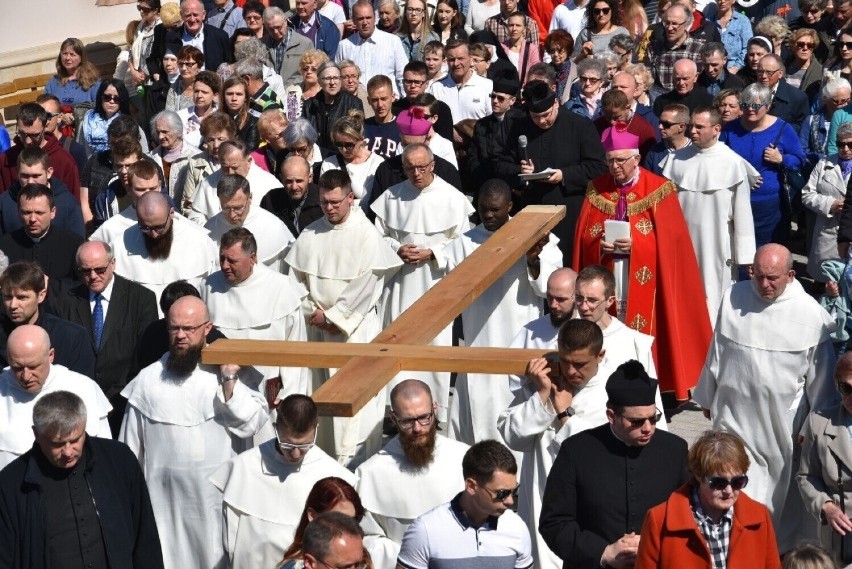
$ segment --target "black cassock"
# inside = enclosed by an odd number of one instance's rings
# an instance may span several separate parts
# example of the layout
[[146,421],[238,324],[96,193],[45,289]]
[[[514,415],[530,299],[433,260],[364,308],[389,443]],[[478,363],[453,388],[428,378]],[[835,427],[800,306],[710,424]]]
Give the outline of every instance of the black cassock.
[[565,569],[598,569],[604,549],[627,533],[640,533],[646,512],[652,507],[665,501],[670,494],[689,479],[687,461],[687,444],[682,438],[658,429],[645,447],[629,447],[613,435],[609,423],[568,438],[562,445],[547,480],[539,526],[539,530],[549,547],[563,560]]

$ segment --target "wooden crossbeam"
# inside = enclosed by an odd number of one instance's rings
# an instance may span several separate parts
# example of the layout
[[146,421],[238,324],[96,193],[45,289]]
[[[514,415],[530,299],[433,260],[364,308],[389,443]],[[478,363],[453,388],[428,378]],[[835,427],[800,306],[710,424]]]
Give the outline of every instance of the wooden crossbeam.
[[[334,375],[312,394],[322,415],[351,417],[376,395],[400,371],[413,368],[403,364],[406,350],[412,350],[416,347],[424,348],[468,306],[557,224],[565,215],[565,206],[527,206],[487,240],[469,257],[462,262],[384,330],[369,344],[351,344],[329,343],[329,351],[351,354]],[[272,359],[261,359],[274,354],[275,345],[270,355],[256,348],[250,355],[240,352],[234,343],[220,344],[221,340],[203,349],[202,358],[203,363],[230,363],[281,365]],[[472,365],[473,356],[455,355],[456,359],[439,359],[454,352],[436,350],[432,356],[420,358],[416,355],[409,356],[410,362],[429,366],[432,371],[476,371],[455,368],[456,364]],[[512,361],[514,350],[497,348],[490,353],[494,359],[510,360],[487,370],[493,373],[513,373],[524,372],[518,360]],[[304,357],[286,356],[290,365],[308,365],[312,362],[320,367],[335,367],[329,359],[318,358],[316,354],[305,353]],[[368,355],[379,344],[378,352],[396,345],[399,351],[390,356]],[[291,350],[296,351],[304,344],[296,342]],[[456,348],[463,353],[468,348]]]
[[226,364],[323,368],[342,368],[353,358],[362,357],[377,359],[387,358],[395,360],[400,370],[423,371],[447,371],[523,375],[528,360],[545,355],[549,350],[531,349],[481,348],[383,344],[347,344],[320,342],[294,342],[286,341],[221,339],[205,348],[202,359],[205,364]]

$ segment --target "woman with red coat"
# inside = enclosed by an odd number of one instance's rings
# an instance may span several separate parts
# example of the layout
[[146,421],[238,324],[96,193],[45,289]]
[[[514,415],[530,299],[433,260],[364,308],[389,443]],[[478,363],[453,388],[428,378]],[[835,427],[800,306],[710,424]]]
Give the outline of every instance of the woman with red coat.
[[671,494],[668,500],[648,511],[643,526],[634,569],[760,569],[780,569],[781,564],[770,514],[766,507],[748,497],[742,490],[748,483],[747,473],[750,462],[741,439],[732,433],[717,431],[706,431],[693,445],[689,453],[689,468],[694,478]]

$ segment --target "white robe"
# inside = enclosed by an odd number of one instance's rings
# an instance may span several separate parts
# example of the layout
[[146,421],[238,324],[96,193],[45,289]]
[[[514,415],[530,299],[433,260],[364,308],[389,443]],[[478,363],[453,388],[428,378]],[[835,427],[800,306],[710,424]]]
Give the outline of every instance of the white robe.
[[752,263],[755,252],[754,227],[750,201],[751,186],[759,175],[752,166],[723,143],[718,142],[711,147],[704,149],[691,145],[668,155],[662,163],[662,173],[678,186],[678,197],[693,244],[704,285],[711,322],[714,323],[724,291],[738,279],[738,266]]
[[533,554],[537,561],[537,569],[560,569],[564,562],[551,551],[537,531],[546,481],[562,442],[573,435],[606,423],[606,382],[613,370],[600,364],[598,371],[580,391],[575,394],[571,407],[575,410],[575,415],[569,418],[564,425],[560,425],[551,402],[543,403],[534,387],[528,383],[517,393],[510,406],[501,412],[497,424],[502,438],[510,449],[523,454],[518,502],[518,514],[527,524],[533,536]]
[[[258,206],[251,205],[247,216],[242,226],[253,234],[257,243],[257,257],[260,262],[278,272],[284,272],[284,265],[283,260],[290,246],[295,239],[289,229],[278,217]],[[231,225],[226,219],[223,212],[219,212],[204,223],[204,228],[208,230],[210,238],[219,246],[223,235],[228,231],[240,226]]]
[[[384,321],[386,327],[418,300],[440,280],[444,274],[441,251],[447,244],[470,228],[469,216],[475,211],[465,195],[439,177],[435,177],[433,183],[420,191],[407,180],[390,188],[376,199],[371,208],[376,215],[376,226],[392,249],[397,252],[404,244],[415,244],[419,249],[432,249],[435,259],[417,266],[405,264],[389,284],[384,303],[385,308]],[[388,392],[403,379],[420,379],[429,385],[434,400],[438,405],[439,421],[446,422],[450,396],[450,372],[418,372],[404,371],[388,384]],[[448,325],[430,344],[446,347],[452,345],[452,325]]]
[[815,538],[815,528],[810,526],[793,474],[798,468],[799,445],[794,443],[804,424],[807,414],[838,402],[832,378],[835,358],[829,335],[834,327],[833,319],[794,280],[773,303],[759,297],[752,280],[735,284],[724,294],[713,338],[703,370],[693,396],[697,403],[711,412],[713,428],[731,431],[743,438],[750,461],[748,495],[768,507],[772,515],[780,552],[785,552],[807,537]]
[[222,493],[223,538],[230,565],[234,569],[273,568],[279,562],[290,545],[301,518],[308,495],[317,481],[332,476],[341,478],[354,486],[357,478],[350,471],[338,464],[317,446],[306,453],[301,463],[295,465],[286,461],[276,449],[277,442],[274,438],[225,462],[210,478],[210,482]]
[[[203,179],[196,189],[191,208],[187,213],[187,217],[192,221],[203,226],[207,221],[221,211],[221,205],[217,193],[217,185],[223,175],[222,170],[219,169]],[[252,162],[246,175],[251,191],[253,203],[260,205],[262,199],[270,190],[282,187],[281,183],[275,176],[261,168]]]
[[[209,309],[211,322],[228,338],[237,339],[307,341],[306,323],[301,311],[301,304],[308,293],[303,287],[292,279],[257,263],[251,276],[241,283],[232,285],[219,270],[205,279],[199,293]],[[303,367],[253,366],[258,373],[257,384],[244,377],[249,386],[270,397],[266,390],[266,383],[270,378],[281,377],[281,388],[276,398],[282,399],[291,394],[310,394],[310,371]],[[253,441],[257,444],[275,435],[272,424],[275,418],[274,409],[270,409],[270,421]]]
[[16,458],[30,450],[34,442],[32,414],[36,402],[46,394],[57,391],[69,391],[80,397],[85,404],[87,413],[86,429],[87,435],[105,438],[112,438],[107,416],[113,408],[99,386],[91,379],[57,364],[51,364],[48,376],[40,391],[33,393],[25,391],[16,380],[10,368],[6,368],[0,375],[0,444],[0,470]]
[[[164,260],[151,260],[148,256],[143,234],[137,224],[125,230],[123,237],[111,243],[116,261],[115,273],[150,289],[159,300],[164,289],[172,282],[183,279],[200,289],[203,278],[216,270],[218,263],[218,249],[205,230],[190,222],[182,216],[175,214],[173,218],[173,239],[170,255]],[[163,316],[158,302],[159,317]]]
[[[318,308],[323,310],[327,319],[335,324],[343,333],[334,335],[309,325],[308,338],[317,341],[368,343],[382,330],[377,309],[385,283],[399,270],[402,262],[395,252],[382,240],[381,236],[359,208],[353,207],[346,221],[334,226],[324,217],[313,222],[302,231],[285,259],[290,268],[289,274],[308,289],[308,295],[303,303],[304,314],[307,318]],[[333,418],[333,441],[329,436],[329,426],[325,420],[321,420],[319,442],[324,450],[345,464],[366,458],[378,451],[381,445],[381,425],[385,410],[385,391],[383,388],[354,418]],[[328,376],[326,370],[315,370],[313,389],[317,388]]]
[[222,494],[209,480],[210,475],[235,455],[268,421],[265,399],[240,381],[236,382],[231,399],[225,403],[215,367],[200,366],[187,378],[178,378],[164,369],[169,354],[142,370],[121,392],[128,402],[119,437],[136,454],[145,476],[160,537],[166,569],[210,569],[227,567],[227,559],[222,541]]
[[[462,314],[464,337],[467,347],[508,347],[516,332],[526,323],[542,315],[547,280],[552,272],[561,266],[562,255],[557,246],[558,239],[551,234],[540,255],[540,272],[537,279],[531,278],[525,256],[516,262],[471,304]],[[505,377],[488,374],[459,373],[456,383],[456,392],[450,411],[449,436],[470,444],[487,439],[500,439],[497,422],[499,413],[508,407],[513,398]],[[479,225],[454,240],[441,253],[448,270],[458,265],[474,252],[493,233]]]
[[138,219],[134,205],[130,205],[123,210],[118,214],[106,220],[88,239],[92,241],[99,241],[107,243],[111,245],[122,237],[125,231],[138,223]]
[[366,532],[385,536],[399,545],[408,527],[416,518],[437,506],[450,500],[464,489],[464,477],[462,471],[462,459],[470,446],[437,434],[433,462],[421,469],[414,468],[407,460],[398,436],[391,439],[381,451],[359,466],[355,473],[358,478],[357,490],[367,512],[362,523]]

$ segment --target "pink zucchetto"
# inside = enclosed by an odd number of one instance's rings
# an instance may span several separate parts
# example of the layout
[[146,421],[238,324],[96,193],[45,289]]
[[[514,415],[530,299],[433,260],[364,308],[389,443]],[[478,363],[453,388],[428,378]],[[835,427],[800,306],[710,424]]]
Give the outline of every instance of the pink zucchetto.
[[408,136],[423,136],[427,135],[432,127],[432,123],[424,117],[422,109],[418,107],[414,107],[403,111],[398,115],[396,120],[398,128],[401,134]]
[[638,150],[639,146],[639,138],[638,136],[617,127],[609,127],[603,133],[601,141],[605,151],[608,152],[618,150]]

